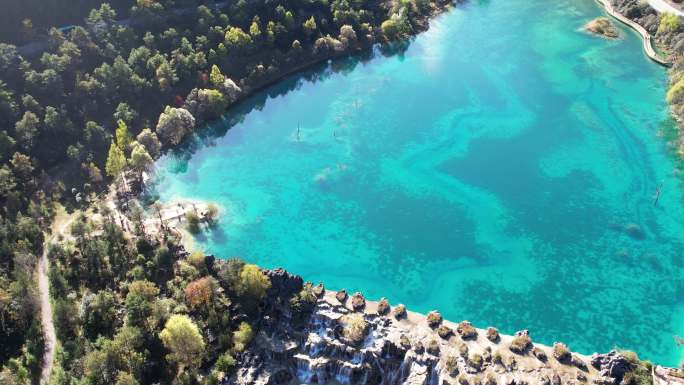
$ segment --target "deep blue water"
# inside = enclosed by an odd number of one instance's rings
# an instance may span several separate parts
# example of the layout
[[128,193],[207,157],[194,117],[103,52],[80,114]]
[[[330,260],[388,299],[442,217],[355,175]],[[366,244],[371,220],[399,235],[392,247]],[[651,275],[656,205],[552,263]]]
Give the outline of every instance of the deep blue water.
[[[197,245],[222,257],[238,256],[266,267],[281,266],[331,288],[363,291],[370,299],[385,296],[416,311],[440,310],[450,320],[468,319],[481,328],[492,324],[508,334],[527,327],[536,342],[564,341],[584,354],[623,346],[662,364],[677,365],[681,356],[672,336],[684,334],[683,252],[684,214],[682,187],[667,137],[673,126],[664,99],[667,72],[644,57],[638,37],[624,28],[622,38],[614,42],[582,33],[582,24],[602,13],[592,0],[494,0],[470,2],[434,20],[429,31],[418,36],[404,53],[343,60],[291,78],[259,94],[228,113],[225,119],[201,131],[186,148],[160,160],[157,187],[161,199],[194,198],[217,202],[224,212],[219,227],[196,237]],[[658,205],[653,204],[657,187],[663,186]]]

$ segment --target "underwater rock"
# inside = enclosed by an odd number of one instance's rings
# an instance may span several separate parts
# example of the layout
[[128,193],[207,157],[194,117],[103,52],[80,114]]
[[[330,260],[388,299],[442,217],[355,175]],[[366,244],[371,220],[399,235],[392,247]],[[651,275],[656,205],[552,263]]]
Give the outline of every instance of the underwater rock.
[[638,225],[634,223],[629,223],[631,224],[626,225],[624,229],[625,233],[630,237],[636,240],[641,240],[645,239],[645,234],[639,225]]

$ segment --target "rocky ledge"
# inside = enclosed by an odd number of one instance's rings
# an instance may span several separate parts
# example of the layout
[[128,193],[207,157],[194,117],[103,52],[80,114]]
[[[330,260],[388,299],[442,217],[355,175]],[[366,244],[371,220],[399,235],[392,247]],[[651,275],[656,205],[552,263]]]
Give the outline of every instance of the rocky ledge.
[[[226,383],[235,384],[292,384],[296,383],[362,385],[380,384],[441,385],[563,385],[567,384],[626,385],[642,385],[647,380],[651,382],[651,368],[642,366],[642,362],[626,353],[614,351],[607,354],[588,356],[572,353],[565,344],[557,343],[552,347],[534,344],[526,329],[511,336],[499,334],[495,328],[477,329],[467,321],[456,323],[444,320],[438,312],[431,312],[426,316],[406,310],[403,305],[391,306],[385,298],[375,302],[366,300],[359,292],[349,297],[345,291],[335,292],[327,291],[320,285],[315,287],[281,270],[267,273],[275,278],[269,298],[281,298],[275,303],[265,304],[266,313],[255,339],[242,357],[235,373]],[[288,305],[281,300],[292,294]]]
[[584,27],[585,30],[596,35],[612,39],[615,39],[619,37],[619,33],[618,30],[608,18],[604,17],[598,17],[588,22]]

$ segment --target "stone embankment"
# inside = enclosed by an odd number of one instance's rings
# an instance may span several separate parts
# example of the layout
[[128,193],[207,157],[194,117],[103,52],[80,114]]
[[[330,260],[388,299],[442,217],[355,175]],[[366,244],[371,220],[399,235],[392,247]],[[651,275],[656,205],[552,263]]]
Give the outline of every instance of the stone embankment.
[[[422,385],[584,385],[628,385],[624,379],[634,364],[621,353],[615,351],[602,355],[587,356],[570,352],[564,344],[556,344],[552,347],[535,344],[525,329],[512,336],[499,334],[495,328],[478,329],[466,321],[455,323],[444,320],[438,312],[430,312],[428,316],[408,311],[401,305],[391,306],[384,298],[378,302],[366,301],[360,293],[350,296],[345,292],[326,292],[321,285],[312,289],[316,299],[308,316],[302,320],[287,306],[280,306],[281,310],[264,317],[256,338],[241,359],[236,372],[225,384],[299,384],[392,385],[399,384]],[[302,285],[301,278],[291,276],[282,270],[268,271],[273,283],[273,297],[282,297],[282,289],[295,294]]]

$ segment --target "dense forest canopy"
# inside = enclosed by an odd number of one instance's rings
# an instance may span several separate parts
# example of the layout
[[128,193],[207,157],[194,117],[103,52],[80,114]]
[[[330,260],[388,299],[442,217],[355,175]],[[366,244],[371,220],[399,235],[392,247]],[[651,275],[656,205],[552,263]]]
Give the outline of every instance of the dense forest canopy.
[[[5,0],[3,10],[0,14],[0,41],[18,44],[24,44],[38,39],[47,34],[49,28],[54,27],[58,28],[69,25],[80,24],[92,9],[100,6],[106,0]],[[108,2],[120,16],[126,17],[130,8],[136,0],[112,0]]]
[[[256,267],[236,260],[215,264],[203,255],[185,255],[177,245],[174,236],[164,231],[153,237],[143,225],[140,206],[128,205],[128,214],[136,219],[134,229],[123,230],[109,208],[98,205],[98,195],[111,182],[128,178],[139,179],[163,150],[177,145],[204,122],[222,116],[226,108],[249,93],[307,65],[406,37],[425,28],[427,17],[448,4],[421,0],[240,0],[221,2],[190,0],[150,0],[124,1],[10,0],[0,18],[0,224],[0,384],[35,384],[39,377],[44,344],[39,317],[39,304],[35,279],[36,264],[45,249],[51,261],[50,282],[59,346],[53,384],[92,384],[215,383],[231,369],[252,336],[251,324],[270,280]],[[69,226],[69,237],[58,239],[58,245],[44,246],[59,202],[69,210],[89,208],[89,217],[81,217]],[[298,312],[311,301],[310,292],[291,304]],[[75,24],[69,28],[49,28],[66,24]]]

